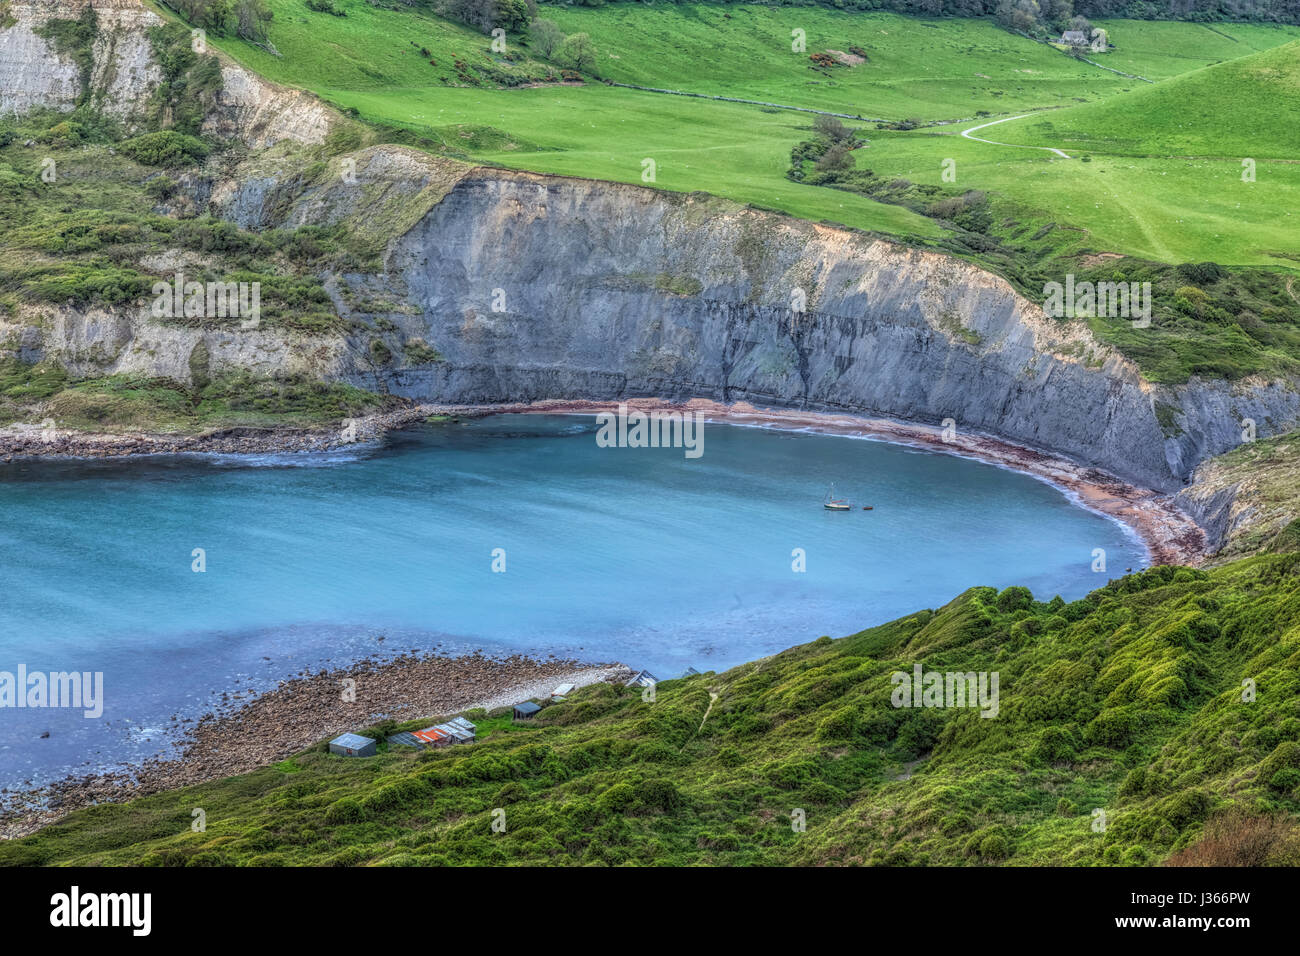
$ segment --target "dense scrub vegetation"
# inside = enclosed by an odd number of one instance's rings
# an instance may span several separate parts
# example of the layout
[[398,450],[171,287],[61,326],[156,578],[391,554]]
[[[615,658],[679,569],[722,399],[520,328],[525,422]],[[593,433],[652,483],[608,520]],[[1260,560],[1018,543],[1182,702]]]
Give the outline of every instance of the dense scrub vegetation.
[[210,374],[206,357],[199,348],[190,359],[194,379],[190,386],[169,378],[155,378],[134,374],[121,374],[77,380],[55,363],[27,364],[12,358],[0,359],[0,426],[24,417],[38,401],[42,414],[63,427],[99,432],[141,431],[190,433],[211,428],[278,425],[303,426],[321,425],[397,407],[397,400],[340,383],[326,383],[301,375],[273,377],[253,375],[245,371]]
[[[479,713],[480,743],[422,754],[402,747],[365,760],[330,756],[323,745],[253,773],[134,801],[83,810],[27,839],[0,846],[0,864],[352,864],[583,863],[1145,864],[1163,861],[1300,864],[1300,554],[1249,559],[1211,572],[1163,566],[1111,582],[1078,602],[1036,601],[1025,588],[973,588],[949,603],[840,640],[823,639],[726,672],[662,682],[649,702],[640,689],[596,685],[544,710],[531,727]],[[910,672],[916,663],[928,670],[999,673],[999,715],[983,719],[974,708],[894,708],[892,672]],[[206,811],[206,833],[189,829],[195,806]],[[505,832],[491,829],[495,809],[505,810]],[[390,723],[368,731],[379,738],[396,727]]]

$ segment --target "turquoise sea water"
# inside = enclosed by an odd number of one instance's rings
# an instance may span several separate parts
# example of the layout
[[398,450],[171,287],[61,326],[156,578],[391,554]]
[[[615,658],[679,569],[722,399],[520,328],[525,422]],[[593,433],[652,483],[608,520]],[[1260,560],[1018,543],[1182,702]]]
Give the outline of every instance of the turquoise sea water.
[[[306,669],[405,650],[524,652],[628,663],[669,679],[687,668],[719,670],[825,634],[839,636],[947,601],[970,585],[1028,585],[1038,598],[1078,598],[1121,572],[1147,563],[1144,550],[1122,527],[1072,504],[1059,490],[1029,477],[964,459],[879,442],[722,425],[706,425],[703,457],[688,460],[681,449],[599,448],[591,417],[500,416],[458,424],[420,426],[366,447],[323,454],[0,463],[0,671],[103,671],[104,717],[85,720],[79,710],[0,709],[0,785],[12,787],[172,750],[162,731],[173,715],[199,717],[236,678],[264,688]],[[820,506],[832,480],[838,494],[875,509],[832,514]],[[1094,548],[1105,548],[1110,575],[1091,571]],[[192,571],[194,548],[205,551],[206,571]],[[806,572],[792,571],[795,548],[806,555]],[[504,550],[505,573],[493,571],[495,548]]]

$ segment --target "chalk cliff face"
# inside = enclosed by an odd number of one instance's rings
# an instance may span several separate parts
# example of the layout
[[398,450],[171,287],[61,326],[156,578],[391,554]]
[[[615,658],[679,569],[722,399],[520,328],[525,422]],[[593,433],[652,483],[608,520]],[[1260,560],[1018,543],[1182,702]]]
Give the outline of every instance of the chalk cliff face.
[[1132,480],[1165,490],[1180,486],[1197,462],[1238,444],[1241,417],[1252,417],[1269,431],[1293,427],[1299,406],[1295,392],[1280,385],[1191,384],[1174,389],[1151,386],[1124,358],[1096,342],[1083,324],[1052,321],[1001,279],[959,260],[720,202],[611,184],[481,170],[466,176],[392,247],[387,267],[419,314],[407,328],[441,351],[444,361],[423,368],[387,370],[383,379],[394,391],[416,397],[471,402],[568,397],[695,396],[815,409],[851,411],[940,425],[943,420],[1091,462]]
[[[266,227],[269,208],[285,223],[389,224],[393,235],[382,276],[347,276],[338,304],[347,317],[393,330],[380,335],[398,358],[381,366],[369,359],[364,333],[337,374],[358,384],[426,400],[465,403],[635,396],[696,397],[883,416],[985,432],[1098,465],[1123,477],[1164,491],[1180,488],[1199,462],[1239,444],[1243,418],[1252,418],[1263,436],[1295,427],[1300,400],[1291,383],[1192,382],[1176,389],[1152,385],[1122,356],[1095,340],[1084,323],[1055,321],[997,277],[961,260],[751,209],[708,196],[671,194],[632,186],[466,167],[394,147],[376,147],[354,156],[355,183],[334,176],[286,189],[291,175],[269,171],[216,191],[215,207],[250,228]],[[414,339],[438,350],[441,360],[415,365],[401,357],[403,344]],[[384,311],[357,303],[389,299]]]
[[[201,343],[214,372],[239,366],[263,373],[302,372],[432,401],[489,402],[555,398],[694,397],[866,414],[981,431],[1087,462],[1162,491],[1181,488],[1199,462],[1239,444],[1243,419],[1252,418],[1261,437],[1295,428],[1300,408],[1294,382],[1193,382],[1175,389],[1147,384],[1129,361],[1095,340],[1083,323],[1052,320],[1003,280],[957,259],[751,209],[707,196],[466,166],[398,147],[375,147],[323,163],[311,153],[340,118],[312,96],[274,86],[223,59],[223,89],[206,122],[209,133],[245,142],[254,151],[240,169],[186,179],[193,205],[251,228],[340,222],[376,238],[385,260],[380,273],[324,277],[351,332],[316,337],[261,329],[205,330],[166,326],[148,317],[148,302],[131,309],[57,310],[0,319],[0,337],[27,360],[59,360],[81,375],[129,371],[188,379],[190,356]],[[71,108],[77,79],[32,30],[36,8],[14,4],[15,24],[0,34],[0,100],[8,109]],[[139,99],[157,79],[145,29],[154,16],[132,0],[92,0],[114,38],[97,44],[93,93],[105,106]],[[81,4],[72,0],[58,9],[74,16]]]
[[[0,113],[22,113],[38,107],[71,112],[82,93],[84,83],[75,60],[40,33],[50,19],[75,20],[90,6],[95,12],[97,28],[91,72],[84,80],[91,106],[132,126],[163,78],[148,31],[163,24],[163,19],[135,0],[46,0],[34,3],[13,1],[9,5],[10,23],[0,23]],[[313,96],[270,83],[222,56],[223,89],[204,123],[204,133],[242,142],[253,148],[265,148],[283,140],[316,145],[325,140],[336,114]]]
[[13,22],[0,32],[0,113],[21,113],[40,107],[63,110],[72,109],[80,89],[79,71],[75,63],[60,59],[50,43],[35,31],[45,22],[48,5],[25,4],[11,4],[9,12]]
[[51,41],[40,35],[40,28],[51,19],[76,20],[88,5],[94,8],[98,25],[91,72],[86,81],[92,104],[106,114],[125,120],[136,114],[162,77],[153,55],[147,30],[163,21],[136,0],[49,0],[35,3],[10,2],[8,11],[13,22],[0,31],[0,112],[13,113],[42,107],[66,112],[74,108],[82,91],[82,78],[75,60],[57,50]]

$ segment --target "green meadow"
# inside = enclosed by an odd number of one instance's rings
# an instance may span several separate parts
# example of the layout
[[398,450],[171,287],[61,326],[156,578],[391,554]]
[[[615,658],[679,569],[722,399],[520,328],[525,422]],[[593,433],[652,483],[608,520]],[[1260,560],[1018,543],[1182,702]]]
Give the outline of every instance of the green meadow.
[[[1238,189],[1240,167],[1229,159],[1182,158],[1172,149],[1084,163],[1060,160],[1048,153],[963,140],[959,130],[1023,111],[1054,108],[1041,122],[1056,122],[1073,110],[1112,108],[1121,117],[1130,98],[1146,104],[1162,87],[1108,72],[999,29],[991,20],[918,20],[890,14],[735,5],[648,6],[627,4],[596,9],[542,6],[540,13],[570,32],[589,32],[597,48],[597,74],[610,81],[897,120],[954,123],[905,133],[865,127],[870,147],[855,153],[858,168],[939,185],[945,158],[958,163],[954,188],[988,190],[1028,218],[1083,227],[1093,248],[1171,262],[1208,258],[1228,264],[1286,265],[1297,247],[1287,217],[1278,217],[1300,190],[1300,168],[1270,165],[1269,189]],[[912,239],[938,238],[945,230],[933,220],[868,197],[787,180],[790,149],[810,136],[812,113],[631,90],[589,81],[582,86],[542,82],[559,68],[527,52],[526,38],[511,38],[506,55],[490,53],[490,37],[416,12],[377,9],[359,0],[340,0],[347,17],[312,12],[296,0],[270,0],[276,15],[270,31],[280,57],[229,37],[213,41],[244,64],[275,80],[308,89],[367,120],[408,129],[439,142],[445,152],[504,167],[633,183],[643,183],[644,159],[655,161],[653,186],[678,191],[705,191],[812,220],[826,220]],[[1108,21],[1112,67],[1160,81],[1300,38],[1292,27]],[[807,54],[854,47],[866,54],[864,63],[813,69]],[[1003,124],[976,135],[1017,143],[1034,119]],[[791,31],[805,31],[807,53],[791,52]],[[1208,89],[1207,97],[1238,97],[1249,92]]]
[[1013,135],[990,137],[1007,141],[1126,156],[1199,156],[1239,160],[1244,157],[1295,162],[1300,160],[1300,41],[1291,43],[1225,63],[1199,69],[1159,84],[1146,85],[1119,99],[1076,106],[998,129]]

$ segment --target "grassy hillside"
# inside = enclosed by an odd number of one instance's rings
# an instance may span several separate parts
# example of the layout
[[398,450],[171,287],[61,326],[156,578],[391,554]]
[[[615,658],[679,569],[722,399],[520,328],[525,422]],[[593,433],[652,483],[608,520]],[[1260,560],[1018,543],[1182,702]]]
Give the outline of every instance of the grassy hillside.
[[1166,82],[1136,89],[1121,100],[1090,103],[1001,127],[995,139],[1120,156],[1168,156],[1175,155],[1231,159],[1239,164],[1240,158],[1296,160],[1300,155],[1300,40],[1262,52],[1181,75]]
[[1257,23],[1208,23],[1192,22],[1178,23],[1141,20],[1094,20],[1094,26],[1106,29],[1112,47],[1104,57],[1092,57],[1112,68],[1138,75],[1154,81],[1165,79],[1205,66],[1275,47],[1287,40],[1300,37],[1300,27]]
[[[608,80],[892,120],[972,121],[913,132],[867,129],[870,147],[856,154],[857,164],[883,176],[939,185],[947,159],[957,162],[957,188],[994,191],[1042,220],[1084,228],[1092,248],[1171,262],[1211,259],[1225,263],[1292,266],[1296,233],[1275,211],[1300,195],[1300,166],[1269,167],[1273,191],[1226,192],[1240,170],[1225,162],[1099,158],[1089,169],[1043,152],[973,142],[957,135],[983,113],[993,118],[1035,109],[1121,103],[1147,84],[1080,62],[981,20],[918,20],[891,14],[736,5],[625,5],[591,9],[543,5],[540,12],[569,32],[588,32],[596,45],[595,73]],[[273,79],[306,88],[368,119],[419,132],[451,153],[509,167],[626,182],[642,182],[643,160],[656,162],[654,186],[681,191],[702,190],[813,220],[827,220],[915,239],[938,238],[943,227],[904,208],[790,181],[785,175],[791,150],[810,135],[811,115],[766,107],[635,91],[589,82],[584,85],[528,84],[559,69],[526,46],[527,37],[512,38],[506,54],[491,54],[488,37],[416,12],[373,8],[361,0],[339,0],[346,17],[311,12],[296,0],[270,0],[276,16],[270,31],[281,57],[231,38],[214,41],[240,61]],[[1109,21],[1115,68],[1158,80],[1300,37],[1298,28]],[[813,67],[808,55],[854,47],[867,54],[864,63]],[[791,52],[791,30],[807,34],[807,53]]]
[[[425,754],[403,749],[364,760],[330,756],[322,745],[258,772],[134,801],[85,809],[28,838],[0,846],[0,864],[331,864],[604,863],[1141,864],[1162,861],[1300,863],[1300,554],[1253,558],[1212,572],[1160,567],[1112,582],[1079,602],[1035,602],[1025,589],[973,588],[939,610],[927,610],[838,641],[826,638],[726,672],[661,683],[651,703],[636,690],[597,685],[545,710],[534,727],[479,715],[484,739],[473,745]],[[972,709],[893,707],[891,673],[925,670],[999,673],[999,713],[988,720]],[[1251,834],[1268,833],[1261,852],[1244,859]],[[206,811],[207,832],[191,832],[192,809]],[[505,810],[505,833],[491,830],[494,809]],[[806,817],[806,833],[791,827],[800,810]]]
[[[556,21],[566,33],[589,32],[601,53],[599,74],[617,82],[659,87],[666,76],[678,77],[677,89],[764,100],[894,120],[915,117],[928,121],[963,119],[980,109],[1008,113],[1098,99],[1135,87],[1133,80],[1066,57],[1055,49],[1005,31],[990,19],[917,19],[890,13],[849,13],[817,8],[787,8],[746,5],[681,4],[654,6],[619,4],[605,7],[542,5],[538,16]],[[1229,24],[1222,35],[1197,24],[1115,21],[1105,24],[1119,49],[1098,59],[1112,68],[1157,80],[1271,47],[1300,35],[1300,28]],[[820,73],[809,68],[807,54],[828,50],[848,51],[851,45],[864,49],[868,62],[855,66],[837,66]],[[791,30],[805,30],[808,52],[799,55],[791,51]]]

